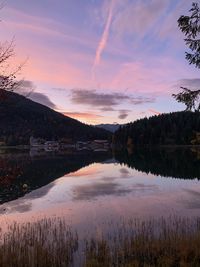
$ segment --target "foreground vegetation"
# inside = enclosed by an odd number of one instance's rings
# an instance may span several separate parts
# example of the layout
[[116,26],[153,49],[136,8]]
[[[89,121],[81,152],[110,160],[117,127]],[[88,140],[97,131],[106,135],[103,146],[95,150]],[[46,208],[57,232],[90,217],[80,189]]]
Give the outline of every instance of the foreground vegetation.
[[57,267],[66,266],[103,267],[118,266],[128,267],[133,266],[200,266],[200,218],[192,219],[173,217],[166,219],[162,218],[145,221],[139,220],[130,220],[127,222],[115,223],[111,223],[111,231],[107,234],[99,236],[99,234],[92,237],[87,236],[83,239],[78,238],[77,233],[70,228],[63,219],[45,219],[35,222],[22,224],[14,223],[8,226],[6,231],[1,229],[0,262],[0,266],[14,267],[36,266],[40,267],[51,266]]

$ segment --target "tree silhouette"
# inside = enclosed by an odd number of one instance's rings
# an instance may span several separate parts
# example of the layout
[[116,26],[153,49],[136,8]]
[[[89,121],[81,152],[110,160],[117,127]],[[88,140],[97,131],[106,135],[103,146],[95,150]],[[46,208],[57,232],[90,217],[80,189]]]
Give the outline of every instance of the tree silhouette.
[[[189,62],[189,64],[193,64],[198,68],[200,68],[200,38],[199,40],[200,32],[200,9],[198,5],[198,3],[192,3],[192,8],[188,11],[192,14],[190,16],[186,16],[182,15],[178,20],[178,25],[181,31],[184,33],[185,37],[184,41],[191,51],[190,53],[186,52],[186,58]],[[181,87],[182,91],[180,93],[171,95],[179,102],[183,102],[186,106],[186,110],[189,111],[200,111],[200,90],[191,90],[187,88]]]
[[178,25],[180,29],[185,35],[186,38],[184,39],[186,44],[189,48],[191,51],[191,53],[186,52],[186,59],[190,62],[188,63],[193,64],[198,68],[200,68],[200,41],[199,37],[200,33],[200,9],[198,5],[198,3],[192,3],[192,8],[188,11],[191,12],[191,16],[181,16],[178,20]]
[[173,94],[172,96],[179,102],[184,103],[186,106],[186,111],[200,111],[200,105],[199,100],[200,94],[200,90],[198,90],[194,91],[184,87],[181,87],[182,91],[181,92],[177,94]]
[[[19,86],[21,82],[17,80],[16,76],[21,70],[24,64],[25,63],[23,63],[16,67],[12,68],[11,65],[11,59],[14,57],[15,53],[15,48],[14,39],[12,39],[9,43],[8,41],[2,42],[0,40],[0,99],[6,98],[5,97],[5,91],[12,91],[16,90]],[[0,6],[1,10],[2,6]]]

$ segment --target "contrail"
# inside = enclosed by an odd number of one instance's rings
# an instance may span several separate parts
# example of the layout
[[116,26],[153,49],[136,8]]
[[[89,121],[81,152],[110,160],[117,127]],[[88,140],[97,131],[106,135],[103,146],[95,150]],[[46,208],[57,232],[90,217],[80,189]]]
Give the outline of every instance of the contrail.
[[109,11],[105,27],[100,41],[97,48],[94,62],[92,70],[93,78],[95,75],[95,67],[99,65],[101,58],[102,53],[104,49],[106,46],[109,34],[111,24],[113,15],[113,12],[114,0],[111,0],[111,5],[110,3]]

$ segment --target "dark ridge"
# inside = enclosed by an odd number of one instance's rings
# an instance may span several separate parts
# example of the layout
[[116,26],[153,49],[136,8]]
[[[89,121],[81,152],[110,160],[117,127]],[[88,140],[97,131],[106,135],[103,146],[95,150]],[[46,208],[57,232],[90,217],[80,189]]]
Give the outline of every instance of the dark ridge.
[[20,145],[29,144],[29,140],[31,136],[44,138],[51,140],[56,140],[60,138],[69,138],[75,141],[78,140],[109,139],[111,135],[108,131],[84,124],[74,119],[67,117],[62,114],[55,111],[45,106],[28,99],[21,95],[11,92],[4,92],[3,95],[5,97],[0,98],[0,142],[3,142],[7,145]]

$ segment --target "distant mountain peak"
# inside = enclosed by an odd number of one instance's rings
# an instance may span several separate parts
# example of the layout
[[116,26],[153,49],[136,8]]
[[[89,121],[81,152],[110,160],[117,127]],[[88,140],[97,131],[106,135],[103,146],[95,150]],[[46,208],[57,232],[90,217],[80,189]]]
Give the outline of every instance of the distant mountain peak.
[[116,123],[112,123],[114,124],[100,124],[96,125],[96,127],[107,130],[108,131],[112,133],[113,133],[118,130],[120,126],[121,126],[123,125]]

